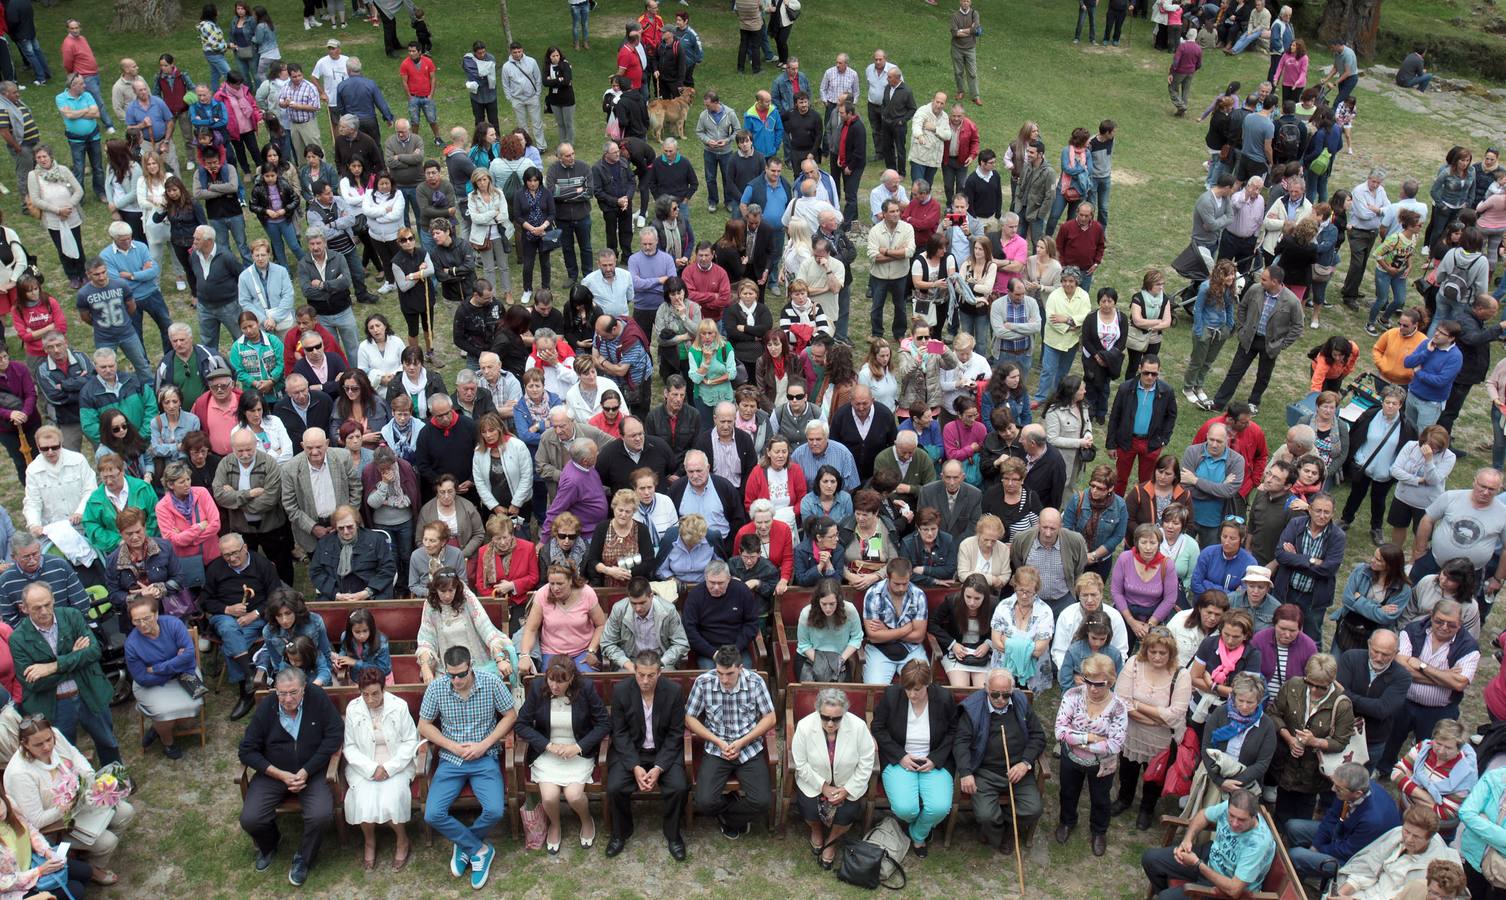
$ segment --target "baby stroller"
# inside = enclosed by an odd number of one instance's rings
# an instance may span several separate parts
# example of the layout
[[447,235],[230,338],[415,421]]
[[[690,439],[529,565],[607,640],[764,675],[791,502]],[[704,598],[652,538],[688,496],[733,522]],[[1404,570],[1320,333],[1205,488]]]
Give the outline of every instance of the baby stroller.
[[[1171,266],[1176,273],[1190,281],[1173,298],[1174,308],[1179,312],[1191,317],[1197,295],[1203,283],[1207,280],[1218,257],[1215,251],[1191,241],[1188,246],[1173,260]],[[1235,260],[1239,276],[1236,284],[1236,294],[1242,294],[1258,258],[1258,252],[1246,258]]]

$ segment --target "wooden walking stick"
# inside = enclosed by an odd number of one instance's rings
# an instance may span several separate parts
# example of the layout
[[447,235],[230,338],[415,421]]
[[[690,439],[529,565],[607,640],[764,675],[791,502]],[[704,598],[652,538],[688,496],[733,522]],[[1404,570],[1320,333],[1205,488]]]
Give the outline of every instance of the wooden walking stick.
[[1014,852],[1016,862],[1019,887],[1021,897],[1025,896],[1025,886],[1023,868],[1022,850],[1020,844],[1013,783],[1009,778],[1009,772],[1012,768],[1007,743],[1007,734],[1003,725],[1001,725],[1001,741],[1006,761],[1006,779],[1010,801],[1010,819],[1013,836]]
[[425,358],[426,363],[433,365],[433,315],[434,309],[430,286],[429,277],[423,277],[424,293],[424,339],[426,351]]

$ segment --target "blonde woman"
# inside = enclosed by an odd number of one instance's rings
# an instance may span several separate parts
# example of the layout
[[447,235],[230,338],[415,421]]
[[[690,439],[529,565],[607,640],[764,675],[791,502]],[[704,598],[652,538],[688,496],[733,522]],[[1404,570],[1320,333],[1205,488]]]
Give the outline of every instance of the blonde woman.
[[494,185],[491,174],[485,168],[477,168],[471,175],[472,192],[467,199],[467,213],[471,219],[470,243],[478,258],[477,269],[484,268],[488,279],[498,288],[499,295],[510,295],[511,287],[507,247],[514,231],[509,215],[507,199]]
[[1001,519],[993,514],[984,514],[976,523],[974,535],[964,539],[958,547],[957,566],[957,580],[965,580],[971,575],[977,574],[984,577],[993,591],[1001,592],[1009,585],[1011,573],[1009,545],[1003,540],[1005,528]]
[[[1192,690],[1190,673],[1180,662],[1177,641],[1166,627],[1155,626],[1141,639],[1139,651],[1127,661],[1115,684],[1115,694],[1128,705],[1128,728],[1121,756],[1119,794],[1111,810],[1111,816],[1117,816],[1130,808],[1146,765],[1180,738],[1185,727],[1185,717]],[[1144,782],[1135,828],[1143,832],[1152,825],[1155,808],[1161,794],[1161,782]]]
[[999,267],[993,258],[990,243],[987,238],[980,237],[973,240],[969,246],[969,256],[962,265],[960,273],[972,292],[975,303],[960,302],[956,310],[958,330],[974,336],[977,346],[986,348],[992,346],[990,314]]
[[719,402],[734,400],[732,380],[736,373],[736,360],[730,344],[721,334],[716,321],[703,318],[698,326],[697,338],[688,351],[688,378],[695,387],[693,401],[704,423],[711,421],[712,411]]
[[165,211],[164,188],[169,172],[161,157],[155,151],[147,150],[141,156],[141,177],[136,186],[137,202],[143,214],[143,226],[154,265],[160,266],[165,255],[172,265],[176,276],[176,290],[183,293],[187,288],[184,272],[176,256],[170,249],[171,224],[165,219],[156,222],[153,212]]
[[1035,253],[1026,259],[1025,272],[1025,284],[1027,292],[1033,297],[1041,301],[1060,286],[1062,268],[1054,238],[1047,236],[1037,240],[1035,244]]
[[1067,843],[1078,820],[1077,806],[1083,786],[1089,787],[1091,848],[1096,857],[1106,854],[1106,836],[1111,817],[1109,795],[1126,737],[1129,715],[1129,705],[1112,691],[1116,677],[1113,661],[1104,654],[1094,654],[1082,662],[1083,683],[1066,691],[1061,700],[1055,723],[1055,735],[1061,746],[1060,760],[1061,770],[1059,798],[1060,818],[1055,837],[1057,844]]
[[38,144],[32,151],[34,167],[27,176],[27,195],[30,206],[40,212],[41,220],[57,250],[60,263],[72,288],[77,289],[83,285],[85,273],[81,207],[84,197],[82,186],[69,168],[58,163],[48,145]]
[[801,267],[813,258],[813,232],[808,222],[802,217],[794,216],[785,228],[786,240],[782,256],[778,282],[782,288],[797,277]]

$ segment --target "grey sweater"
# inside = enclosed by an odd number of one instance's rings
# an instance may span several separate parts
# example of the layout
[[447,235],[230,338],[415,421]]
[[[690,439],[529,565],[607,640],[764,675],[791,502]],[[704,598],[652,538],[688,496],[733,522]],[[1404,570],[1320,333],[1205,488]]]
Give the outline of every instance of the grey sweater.
[[1211,189],[1205,191],[1195,203],[1191,239],[1195,243],[1205,247],[1215,245],[1219,242],[1221,235],[1234,216],[1228,198],[1219,198]]

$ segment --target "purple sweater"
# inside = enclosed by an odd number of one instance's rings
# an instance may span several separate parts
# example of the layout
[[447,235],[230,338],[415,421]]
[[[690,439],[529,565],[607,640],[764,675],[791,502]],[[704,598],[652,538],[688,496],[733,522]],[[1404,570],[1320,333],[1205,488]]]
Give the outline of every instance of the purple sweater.
[[665,301],[665,294],[663,284],[657,280],[662,277],[672,277],[677,274],[673,254],[661,250],[650,257],[640,252],[633,253],[628,260],[627,267],[632,279],[634,291],[633,309],[648,312],[656,311]]
[[584,469],[572,460],[565,465],[560,475],[558,491],[554,502],[548,510],[542,534],[546,542],[551,534],[553,521],[562,511],[569,511],[581,521],[581,541],[589,543],[596,528],[608,518],[610,512],[603,483],[595,469]]
[[[1301,633],[1288,648],[1287,662],[1284,681],[1303,676],[1307,661],[1319,651],[1315,643],[1307,634]],[[1261,675],[1269,683],[1275,672],[1278,659],[1274,627],[1269,627],[1257,632],[1251,639],[1251,645],[1259,649],[1261,653]]]
[[1165,623],[1175,610],[1178,583],[1174,561],[1167,559],[1163,565],[1160,578],[1153,578],[1148,582],[1143,582],[1135,569],[1133,558],[1136,551],[1128,550],[1121,553],[1113,568],[1111,589],[1116,609],[1128,616],[1132,607],[1140,611],[1153,607],[1152,617],[1159,623]]

